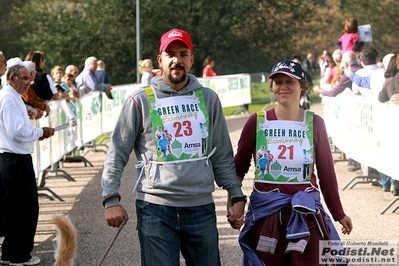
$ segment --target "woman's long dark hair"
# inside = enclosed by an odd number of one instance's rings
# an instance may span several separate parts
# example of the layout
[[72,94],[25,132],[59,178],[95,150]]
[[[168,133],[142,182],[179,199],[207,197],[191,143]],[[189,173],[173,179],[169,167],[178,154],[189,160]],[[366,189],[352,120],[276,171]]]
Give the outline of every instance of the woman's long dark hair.
[[25,58],[25,61],[31,61],[35,63],[36,67],[37,74],[38,73],[42,73],[43,71],[44,70],[40,68],[40,64],[44,59],[43,53],[40,51],[32,51],[28,53]]

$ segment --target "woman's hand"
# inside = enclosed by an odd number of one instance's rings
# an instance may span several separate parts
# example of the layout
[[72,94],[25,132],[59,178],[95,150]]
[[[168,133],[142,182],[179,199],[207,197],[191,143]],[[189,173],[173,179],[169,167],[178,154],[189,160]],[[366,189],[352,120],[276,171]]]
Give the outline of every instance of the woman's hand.
[[350,217],[346,216],[344,218],[339,221],[339,223],[343,226],[341,230],[341,232],[344,234],[348,234],[348,236],[351,232],[353,228],[352,222]]
[[234,229],[240,230],[241,227],[244,223],[244,216],[245,202],[241,201],[243,202],[238,202],[233,205],[228,211],[227,217],[231,227]]
[[240,230],[240,229],[244,222],[244,217],[245,203],[244,201],[235,203],[235,205],[233,201],[230,194],[228,194],[227,203],[227,214],[226,216],[231,227],[234,229]]

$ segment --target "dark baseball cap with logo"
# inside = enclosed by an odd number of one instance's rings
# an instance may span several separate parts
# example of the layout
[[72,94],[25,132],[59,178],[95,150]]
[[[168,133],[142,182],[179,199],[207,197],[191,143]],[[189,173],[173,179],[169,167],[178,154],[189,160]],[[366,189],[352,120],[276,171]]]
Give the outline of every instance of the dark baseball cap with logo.
[[306,75],[304,70],[301,65],[301,64],[294,62],[290,60],[285,60],[275,64],[272,68],[270,75],[269,74],[268,79],[273,77],[274,75],[279,74],[283,74],[287,75],[292,78],[300,80],[306,80]]
[[193,47],[190,35],[185,31],[180,29],[174,28],[163,34],[160,40],[159,54],[160,54],[167,49],[168,45],[174,41],[180,41],[186,45],[189,49],[193,50]]

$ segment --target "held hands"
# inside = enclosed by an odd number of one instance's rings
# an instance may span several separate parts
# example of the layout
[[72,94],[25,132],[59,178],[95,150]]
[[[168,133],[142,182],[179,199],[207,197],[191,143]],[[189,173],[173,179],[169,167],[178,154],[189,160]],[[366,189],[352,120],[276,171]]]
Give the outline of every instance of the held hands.
[[244,217],[245,203],[244,201],[238,202],[234,204],[232,200],[230,195],[228,195],[227,204],[227,213],[226,217],[227,217],[231,227],[234,229],[240,230],[240,229],[244,222]]
[[344,234],[348,234],[348,236],[351,232],[353,228],[352,222],[350,217],[346,216],[344,218],[339,221],[339,222],[342,226],[341,232]]
[[105,218],[108,225],[112,227],[116,227],[119,228],[121,224],[122,224],[124,220],[128,221],[129,219],[127,212],[121,205],[117,205],[105,209]]
[[233,207],[229,208],[228,211],[227,217],[230,224],[233,229],[235,229],[240,230],[240,229],[244,222],[244,216],[245,202],[238,202],[234,204]]

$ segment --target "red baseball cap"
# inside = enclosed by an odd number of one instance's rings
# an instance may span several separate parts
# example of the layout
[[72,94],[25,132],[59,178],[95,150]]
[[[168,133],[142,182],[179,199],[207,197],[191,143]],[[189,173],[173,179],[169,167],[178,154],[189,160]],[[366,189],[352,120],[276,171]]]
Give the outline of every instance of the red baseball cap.
[[159,49],[159,53],[162,53],[162,51],[166,50],[169,44],[174,41],[180,41],[184,43],[189,49],[193,50],[193,47],[190,35],[186,32],[186,31],[174,28],[163,34],[160,41],[161,43]]

